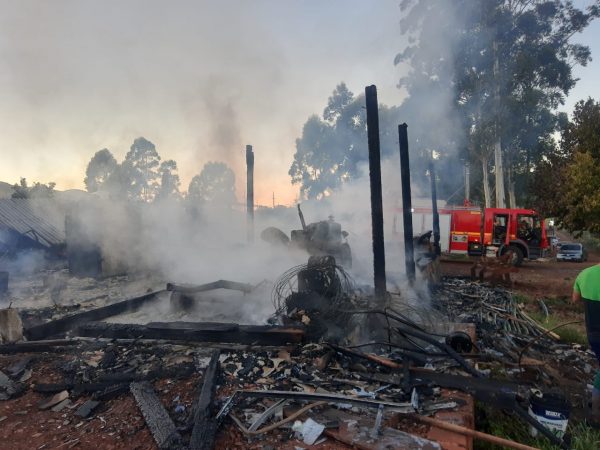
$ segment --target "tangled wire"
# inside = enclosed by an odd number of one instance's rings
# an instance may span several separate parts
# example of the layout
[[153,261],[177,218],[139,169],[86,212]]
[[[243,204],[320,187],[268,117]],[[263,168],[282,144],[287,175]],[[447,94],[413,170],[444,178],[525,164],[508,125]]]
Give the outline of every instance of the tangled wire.
[[319,288],[310,290],[316,293],[327,299],[327,309],[333,309],[339,307],[344,302],[348,300],[355,289],[354,282],[349,274],[340,266],[332,263],[330,259],[324,257],[315,262],[300,265],[293,267],[280,276],[273,287],[272,296],[273,304],[277,315],[286,314],[287,310],[287,301],[291,296],[299,294],[304,294],[307,289],[307,286],[299,286],[299,281],[308,276],[311,280],[307,280],[303,283],[310,285],[312,280],[317,280]]

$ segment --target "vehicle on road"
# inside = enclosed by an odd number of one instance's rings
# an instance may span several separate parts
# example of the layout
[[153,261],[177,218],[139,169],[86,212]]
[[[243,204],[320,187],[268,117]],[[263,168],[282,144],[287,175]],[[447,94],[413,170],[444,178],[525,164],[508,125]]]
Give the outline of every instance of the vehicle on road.
[[563,243],[558,250],[556,257],[557,261],[571,261],[580,262],[587,261],[587,251],[581,243]]

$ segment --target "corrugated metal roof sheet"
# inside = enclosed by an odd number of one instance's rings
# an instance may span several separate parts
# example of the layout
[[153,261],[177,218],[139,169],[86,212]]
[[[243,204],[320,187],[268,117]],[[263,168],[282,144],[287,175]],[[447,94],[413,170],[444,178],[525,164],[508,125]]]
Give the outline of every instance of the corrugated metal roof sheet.
[[0,227],[11,229],[32,239],[47,247],[59,245],[65,242],[64,224],[59,223],[61,215],[56,213],[56,209],[52,205],[52,200],[6,199],[0,199]]

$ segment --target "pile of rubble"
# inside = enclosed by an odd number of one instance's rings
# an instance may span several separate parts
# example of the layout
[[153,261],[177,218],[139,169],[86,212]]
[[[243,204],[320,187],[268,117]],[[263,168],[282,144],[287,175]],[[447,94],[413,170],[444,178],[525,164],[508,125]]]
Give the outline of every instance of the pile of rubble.
[[[473,431],[473,397],[503,410],[508,409],[559,446],[564,443],[528,413],[529,399],[536,390],[546,393],[558,385],[572,402],[585,403],[585,384],[590,379],[594,356],[579,346],[563,344],[524,313],[509,291],[459,279],[446,279],[432,291],[434,313],[454,324],[451,334],[388,305],[399,303],[397,298],[375,309],[367,297],[356,295],[356,290],[338,269],[313,262],[286,274],[286,281],[275,284],[274,296],[277,315],[269,326],[184,322],[136,324],[97,322],[165,298],[166,291],[155,291],[123,301],[32,324],[26,318],[24,334],[31,340],[0,346],[0,421],[4,421],[0,437],[22,443],[17,434],[44,429],[36,438],[40,445],[28,448],[94,446],[102,439],[105,448],[149,448],[152,439],[158,448],[401,448],[455,448],[460,439],[480,438],[516,449],[530,447]],[[168,286],[179,305],[188,296],[214,288],[248,290],[250,286],[222,280],[202,286]],[[559,366],[569,364],[567,374]]]

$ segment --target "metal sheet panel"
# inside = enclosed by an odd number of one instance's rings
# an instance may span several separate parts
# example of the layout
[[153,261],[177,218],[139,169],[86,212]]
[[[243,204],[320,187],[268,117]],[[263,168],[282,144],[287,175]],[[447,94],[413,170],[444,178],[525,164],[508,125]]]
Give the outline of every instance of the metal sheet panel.
[[60,224],[60,217],[64,217],[56,213],[57,209],[51,199],[46,200],[12,199],[0,199],[0,228],[9,229],[26,236],[46,247],[52,247],[65,243],[64,224]]

